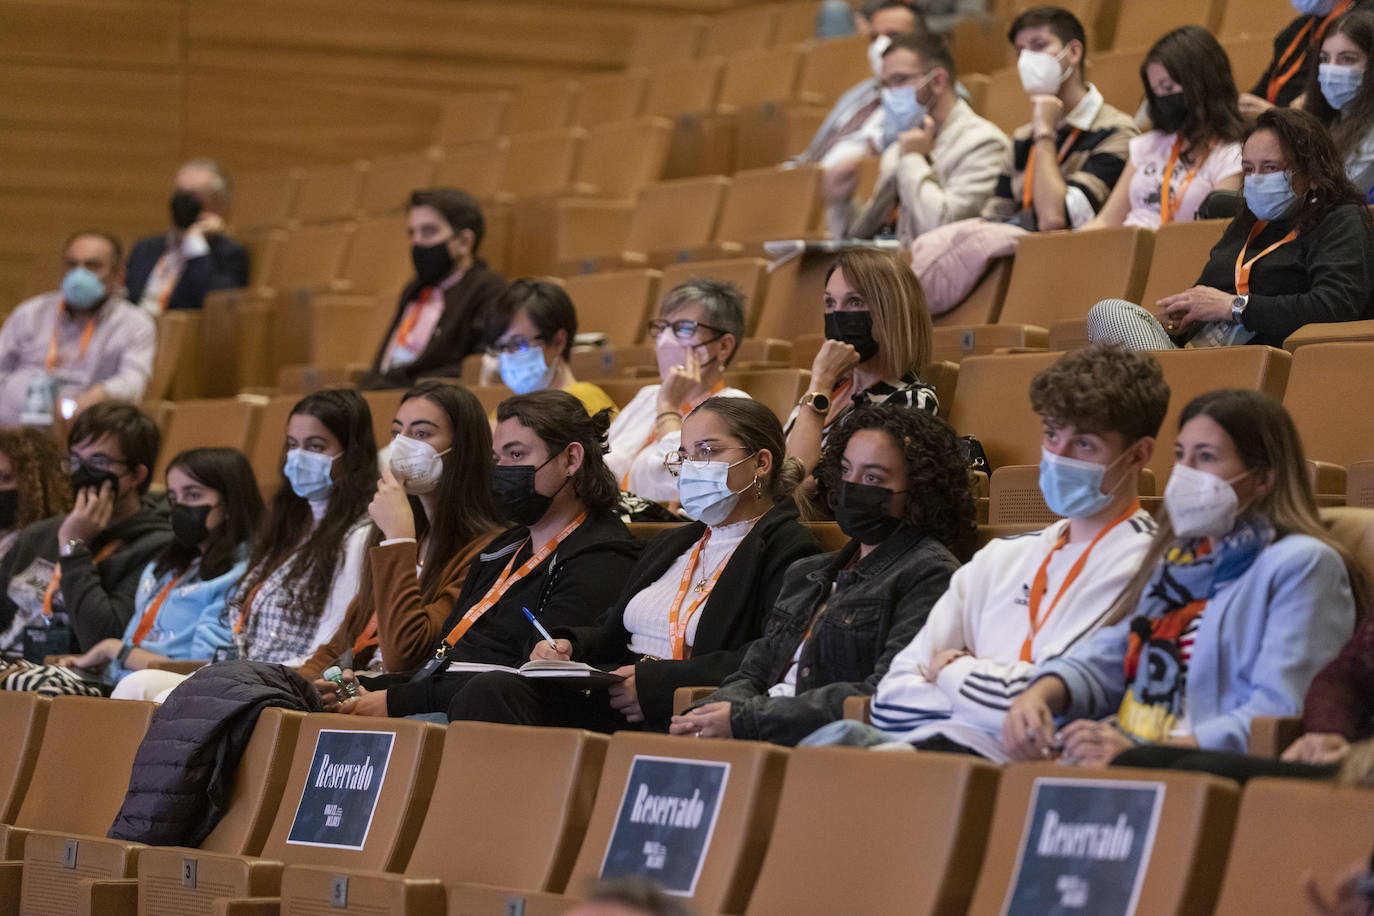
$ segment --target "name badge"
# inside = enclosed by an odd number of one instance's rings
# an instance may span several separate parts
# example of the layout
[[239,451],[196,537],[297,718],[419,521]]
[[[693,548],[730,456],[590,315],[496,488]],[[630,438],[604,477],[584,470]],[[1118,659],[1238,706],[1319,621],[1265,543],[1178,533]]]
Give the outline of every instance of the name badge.
[[388,731],[330,730],[318,734],[308,776],[287,840],[288,844],[359,850],[364,848],[384,781],[395,734]]
[[693,896],[711,841],[730,772],[730,763],[639,755],[633,759],[615,824],[603,860],[600,877],[604,879],[629,875],[651,878],[672,895]]
[[[54,562],[36,557],[24,570],[12,577],[6,591],[9,598],[27,617],[36,618],[42,616],[43,598],[56,567]],[[61,601],[60,589],[54,596],[54,605],[59,605]]]
[[1045,777],[1035,780],[1010,891],[1002,912],[1004,916],[1054,916],[1089,913],[1095,916],[1127,916],[1134,913],[1150,858],[1165,792],[1163,783],[1108,780],[1072,780]]

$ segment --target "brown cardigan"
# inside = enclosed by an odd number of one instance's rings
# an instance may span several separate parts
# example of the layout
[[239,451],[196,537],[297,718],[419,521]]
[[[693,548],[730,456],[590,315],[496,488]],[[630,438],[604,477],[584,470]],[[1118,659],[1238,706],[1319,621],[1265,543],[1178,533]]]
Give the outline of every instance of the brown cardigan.
[[[373,547],[369,552],[373,585],[373,602],[378,618],[378,635],[384,670],[388,673],[404,673],[419,668],[429,656],[440,628],[450,614],[466,579],[469,564],[493,538],[494,532],[475,539],[446,565],[437,594],[431,602],[424,604],[415,574],[418,546],[414,541]],[[308,680],[315,680],[351,646],[367,625],[359,599],[356,595],[348,607],[341,625],[327,642],[319,646],[311,657],[296,670]],[[371,654],[366,651],[354,664],[364,664]]]

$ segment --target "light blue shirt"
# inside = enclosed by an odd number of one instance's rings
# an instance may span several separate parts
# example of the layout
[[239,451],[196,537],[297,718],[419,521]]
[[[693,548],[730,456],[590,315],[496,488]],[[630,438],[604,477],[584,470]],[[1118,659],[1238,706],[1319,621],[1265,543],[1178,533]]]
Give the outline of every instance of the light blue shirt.
[[[169,658],[182,660],[211,658],[216,647],[232,644],[232,636],[225,609],[230,594],[246,571],[248,558],[242,556],[226,573],[209,580],[199,578],[199,560],[195,562],[182,579],[168,594],[157,614],[154,624],[138,648]],[[130,645],[147,608],[176,573],[169,571],[160,576],[154,575],[155,561],[144,568],[135,597],[135,609],[121,640]],[[112,664],[111,671],[116,679],[129,672]]]

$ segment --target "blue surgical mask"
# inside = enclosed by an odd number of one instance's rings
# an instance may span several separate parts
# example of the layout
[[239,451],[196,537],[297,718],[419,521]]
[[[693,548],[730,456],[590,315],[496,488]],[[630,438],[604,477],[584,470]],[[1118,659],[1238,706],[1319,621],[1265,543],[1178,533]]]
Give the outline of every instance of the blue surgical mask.
[[894,88],[885,88],[881,90],[882,105],[884,113],[884,140],[894,140],[903,132],[922,125],[927,113],[927,107],[917,100],[915,86],[908,85]]
[[1296,197],[1287,172],[1273,172],[1265,174],[1253,174],[1245,176],[1243,192],[1247,206],[1258,220],[1271,221],[1280,217],[1286,213],[1295,201]]
[[1337,0],[1292,0],[1293,7],[1300,13],[1306,15],[1317,15],[1324,16],[1329,14],[1335,7]]
[[684,461],[679,472],[678,483],[679,498],[683,511],[691,518],[712,526],[720,524],[732,513],[738,502],[739,496],[749,485],[737,492],[730,489],[727,478],[731,468],[750,459],[752,455],[731,464],[721,461]]
[[1068,518],[1087,518],[1100,512],[1111,503],[1114,494],[1102,492],[1102,484],[1106,471],[1112,466],[1055,455],[1042,448],[1039,485],[1048,507],[1057,515]]
[[334,485],[331,474],[333,461],[338,457],[296,448],[288,451],[284,468],[284,472],[295,494],[304,499],[318,499],[326,495]]
[[1319,64],[1318,80],[1321,91],[1329,105],[1336,110],[1342,110],[1358,95],[1364,76],[1364,68],[1360,67],[1331,64]]
[[515,352],[501,352],[498,357],[500,373],[503,383],[516,394],[525,394],[546,388],[552,379],[553,371],[545,364],[543,348],[536,346],[531,346]]
[[83,267],[75,267],[68,271],[64,277],[61,286],[61,291],[64,301],[69,308],[84,311],[92,308],[105,298],[106,294],[105,286],[93,272]]

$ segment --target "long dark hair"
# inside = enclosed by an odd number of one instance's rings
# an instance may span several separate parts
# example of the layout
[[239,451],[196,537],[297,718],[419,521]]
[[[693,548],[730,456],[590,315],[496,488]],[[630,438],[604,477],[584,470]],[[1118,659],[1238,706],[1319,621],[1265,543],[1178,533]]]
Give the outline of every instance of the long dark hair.
[[378,481],[377,450],[369,406],[359,393],[354,390],[328,389],[306,396],[293,407],[291,416],[308,415],[317,419],[340,441],[342,452],[335,464],[339,469],[324,516],[312,532],[313,517],[308,500],[296,495],[282,470],[278,487],[250,557],[249,569],[230,603],[230,614],[242,613],[241,604],[281,565],[294,555],[299,555],[299,579],[292,583],[290,604],[286,608],[288,619],[297,623],[320,614],[342,554],[345,536],[366,511]]
[[590,417],[584,405],[575,396],[560,390],[543,390],[509,397],[498,405],[497,414],[498,423],[514,418],[537,435],[545,445],[551,457],[575,441],[582,445],[584,455],[581,465],[572,482],[575,493],[588,510],[612,511],[619,505],[620,491],[614,476],[605,463],[606,434],[609,427],[611,410],[605,409]]
[[410,497],[418,534],[427,538],[423,572],[419,582],[422,599],[432,601],[440,588],[445,565],[476,539],[501,527],[500,517],[491,492],[492,438],[488,418],[476,396],[466,389],[432,379],[421,383],[404,393],[401,404],[414,398],[424,398],[441,409],[452,426],[452,447],[446,458],[435,501],[442,510],[435,519],[428,519],[418,498]]
[[767,449],[773,460],[770,474],[764,482],[772,502],[777,503],[792,495],[806,473],[799,459],[786,457],[786,442],[782,427],[777,417],[769,407],[750,398],[712,397],[701,403],[693,412],[700,411],[712,413],[722,421],[730,434],[736,438],[752,453]]
[[187,450],[175,455],[167,470],[179,470],[203,486],[213,490],[218,494],[223,511],[221,524],[211,531],[203,554],[194,546],[185,545],[174,539],[155,563],[154,575],[159,578],[169,571],[183,574],[197,558],[201,559],[199,577],[203,580],[213,579],[228,572],[237,560],[242,547],[248,543],[260,524],[264,508],[251,464],[243,453],[234,448],[208,447]]
[[[1343,161],[1328,131],[1314,116],[1303,110],[1284,108],[1272,108],[1261,113],[1246,139],[1261,131],[1267,130],[1275,132],[1291,171],[1305,178],[1310,183],[1305,197],[1295,204],[1295,228],[1300,235],[1316,226],[1336,207],[1347,204],[1357,205],[1366,227],[1374,227],[1365,205],[1365,198],[1349,180]],[[1247,209],[1235,218],[1244,225],[1253,223],[1256,217]]]
[[1156,41],[1141,64],[1140,77],[1145,90],[1149,117],[1155,125],[1161,122],[1157,101],[1146,74],[1150,62],[1158,62],[1174,82],[1181,86],[1187,113],[1177,132],[1185,140],[1184,162],[1191,165],[1215,143],[1239,142],[1245,131],[1245,124],[1238,107],[1238,97],[1229,59],[1224,49],[1210,32],[1200,26],[1188,25],[1170,31]]
[[[1338,152],[1344,157],[1355,151],[1374,128],[1374,67],[1366,64],[1359,91],[1342,111],[1331,106],[1320,89],[1319,78],[1320,54],[1309,55],[1307,80],[1308,89],[1304,108],[1329,129]],[[1322,42],[1336,35],[1344,35],[1369,58],[1374,58],[1374,11],[1362,7],[1345,13],[1330,24]]]

